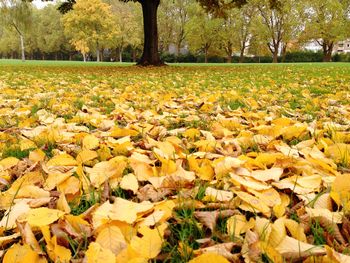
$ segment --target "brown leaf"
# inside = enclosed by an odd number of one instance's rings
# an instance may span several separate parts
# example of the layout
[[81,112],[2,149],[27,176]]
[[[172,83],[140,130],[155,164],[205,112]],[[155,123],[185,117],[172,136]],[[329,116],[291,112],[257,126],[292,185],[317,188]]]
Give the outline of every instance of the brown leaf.
[[16,221],[16,223],[22,237],[23,242],[24,244],[28,244],[33,250],[39,254],[44,254],[40,247],[40,246],[34,235],[30,226],[27,222],[19,223],[21,222]]
[[207,227],[213,232],[216,226],[216,223],[219,217],[221,217],[223,218],[231,216],[237,213],[235,210],[227,210],[219,211],[221,210],[216,210],[214,211],[207,211],[201,212],[203,211],[198,211],[194,212],[194,216],[204,225]]
[[161,188],[156,190],[151,184],[147,184],[138,191],[137,196],[140,201],[146,201],[150,200],[154,202],[160,201],[161,200],[165,197],[171,194],[172,194],[172,190],[167,188]]
[[208,253],[212,253],[220,255],[231,261],[236,262],[238,259],[238,255],[232,254],[231,252],[233,248],[233,247],[237,246],[237,243],[232,242],[226,243],[219,244],[212,246],[204,248],[201,248],[193,252],[197,255]]
[[104,183],[103,190],[101,195],[101,199],[100,202],[103,203],[108,200],[109,200],[110,194],[110,188],[108,180],[107,179]]

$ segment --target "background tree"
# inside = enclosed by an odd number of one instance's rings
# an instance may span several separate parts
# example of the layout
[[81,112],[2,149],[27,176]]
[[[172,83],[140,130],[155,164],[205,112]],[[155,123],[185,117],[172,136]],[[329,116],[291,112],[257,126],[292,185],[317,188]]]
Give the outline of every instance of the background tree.
[[114,39],[111,39],[111,46],[117,47],[118,59],[122,63],[123,51],[128,45],[133,46],[139,46],[141,42],[140,39],[140,32],[142,29],[140,26],[140,20],[134,3],[125,4],[118,1],[113,1],[109,0],[111,1],[107,1],[111,6],[111,10],[114,22],[117,26],[119,32]]
[[291,40],[293,33],[292,33],[298,22],[298,17],[296,9],[296,2],[292,0],[277,1],[273,4],[268,0],[257,0],[256,5],[259,11],[260,18],[255,24],[256,29],[256,33],[259,33],[266,41],[268,47],[273,57],[273,62],[276,63],[278,62],[278,55],[282,48],[282,43],[287,43]]
[[240,55],[239,62],[242,63],[244,59],[244,55],[246,51],[250,44],[250,41],[252,37],[252,29],[253,19],[257,11],[255,6],[249,3],[248,3],[240,8],[234,8],[226,12],[224,18],[221,32],[222,46],[227,56],[227,62],[231,62],[233,50],[238,50]]
[[25,35],[31,25],[31,6],[27,3],[20,0],[0,0],[0,7],[1,5],[0,14],[1,20],[11,31],[15,31],[18,35],[20,40],[21,53],[22,61],[25,61]]
[[[157,16],[160,0],[121,0],[119,1],[127,2],[132,1],[140,3],[142,8],[143,18],[144,37],[144,41],[143,53],[141,58],[138,64],[146,66],[147,65],[164,65],[160,58],[158,50],[158,31]],[[228,7],[232,8],[233,6],[245,4],[246,0],[232,0],[228,2],[224,0],[197,0],[204,7],[209,11],[212,10],[218,10],[223,13]],[[62,13],[67,12],[72,9],[76,2],[76,0],[67,0],[61,4],[60,8],[59,8]],[[53,1],[51,0],[42,0],[45,1]],[[33,1],[31,0],[23,0],[26,1]]]
[[63,16],[63,21],[65,29],[65,34],[71,39],[71,43],[75,46],[77,50],[81,51],[85,58],[85,53],[95,49],[96,53],[97,61],[100,61],[100,51],[103,44],[118,36],[117,25],[114,23],[109,4],[104,3],[100,0],[91,0],[87,1],[81,0],[77,0],[72,10]]
[[315,40],[322,48],[324,57],[322,61],[327,62],[331,61],[333,49],[336,42],[350,36],[350,33],[347,26],[349,22],[349,1],[341,0],[308,0],[305,9],[308,18],[305,31],[305,36],[309,39]]
[[209,53],[217,49],[219,42],[218,34],[221,28],[222,21],[218,18],[213,17],[211,14],[208,14],[196,3],[191,6],[191,17],[189,21],[186,26],[187,40],[191,50],[203,52],[205,61],[206,64],[208,61],[208,57]]
[[37,42],[38,48],[42,54],[42,59],[45,59],[45,54],[52,53],[56,53],[56,58],[58,52],[65,50],[68,46],[66,44],[68,41],[64,34],[64,28],[61,19],[62,16],[55,5],[49,5],[41,9],[36,11],[36,17],[35,19],[36,29],[38,33],[37,38]]
[[174,41],[175,27],[174,29],[175,21],[173,21],[173,20],[176,13],[174,9],[173,8],[174,2],[171,0],[163,0],[159,7],[158,18],[159,49],[159,53],[164,53],[168,52],[170,44],[172,44]]
[[184,42],[186,38],[186,32],[185,28],[187,23],[189,20],[189,9],[194,0],[163,0],[160,6],[159,13],[159,33],[160,51],[167,51],[170,44],[174,44],[176,49],[175,50],[175,54],[178,56],[182,47],[184,46]]

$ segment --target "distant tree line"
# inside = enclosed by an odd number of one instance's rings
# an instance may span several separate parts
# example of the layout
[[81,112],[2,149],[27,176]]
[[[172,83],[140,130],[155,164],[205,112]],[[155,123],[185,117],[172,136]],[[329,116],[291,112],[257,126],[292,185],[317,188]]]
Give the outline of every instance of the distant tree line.
[[[218,12],[213,8],[203,9],[197,0],[162,0],[158,12],[158,46],[161,57],[167,62],[269,62],[332,61],[332,52],[337,42],[350,37],[350,0],[286,0],[282,1],[260,0],[250,0]],[[76,0],[72,10],[65,14],[60,13],[57,5],[51,4],[42,9],[38,9],[30,2],[19,0],[0,0],[0,57],[4,58],[77,60],[116,61],[137,61],[142,54],[143,42],[142,11],[138,4],[131,2],[126,3],[110,0]],[[303,46],[310,41],[316,41],[321,48],[321,53],[301,52]],[[347,56],[336,55],[333,60],[348,60]]]

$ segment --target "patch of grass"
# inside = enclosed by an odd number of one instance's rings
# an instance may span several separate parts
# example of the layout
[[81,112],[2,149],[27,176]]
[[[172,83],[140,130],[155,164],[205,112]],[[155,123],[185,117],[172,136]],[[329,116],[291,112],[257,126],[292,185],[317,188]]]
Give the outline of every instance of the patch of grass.
[[78,110],[82,110],[82,109],[84,105],[84,101],[82,99],[78,99],[76,100],[75,100],[73,104],[75,108],[80,109]]
[[69,204],[71,208],[71,214],[74,215],[79,215],[83,213],[88,210],[88,209],[94,205],[99,202],[100,198],[100,194],[98,192],[94,191],[90,191],[90,195],[89,196],[85,195],[84,194],[77,204],[73,202]]
[[296,212],[292,212],[294,213],[290,214],[290,219],[291,219],[299,223],[300,223],[300,221],[299,217]]
[[231,100],[227,102],[227,106],[232,110],[237,110],[239,108],[247,108],[247,106],[243,101],[239,99],[234,99],[236,100]]
[[12,146],[4,149],[2,154],[2,158],[13,157],[20,159],[22,159],[28,157],[30,152],[36,149],[34,148],[27,149],[25,150],[21,150],[19,146]]
[[57,148],[57,145],[56,144],[51,142],[48,142],[41,147],[41,148],[48,158],[52,158],[53,156],[53,155],[52,151]]
[[198,191],[196,195],[195,199],[200,200],[202,200],[204,198],[206,189],[207,188],[207,184],[202,184],[202,183],[198,185]]
[[193,250],[199,248],[199,244],[194,241],[204,237],[204,233],[198,222],[196,220],[194,216],[194,208],[182,207],[175,211],[174,218],[170,224],[168,229],[172,232],[169,237],[165,243],[162,249],[162,253],[165,253],[167,256],[164,262],[172,262],[177,263],[190,261],[189,260],[194,257]]
[[119,197],[125,199],[129,199],[133,196],[129,192],[125,190],[120,187],[118,187],[112,190],[112,196]]
[[34,104],[31,108],[31,115],[33,115],[37,113],[40,109],[40,106],[36,104]]
[[314,238],[314,244],[317,245],[322,245],[326,244],[326,241],[323,234],[324,234],[324,230],[320,224],[318,220],[314,220],[311,224],[311,232]]
[[66,238],[73,253],[72,252],[72,257],[73,259],[78,258],[80,253],[82,252],[83,253],[87,250],[89,245],[89,241],[85,234],[82,239],[83,240],[76,240],[67,235]]

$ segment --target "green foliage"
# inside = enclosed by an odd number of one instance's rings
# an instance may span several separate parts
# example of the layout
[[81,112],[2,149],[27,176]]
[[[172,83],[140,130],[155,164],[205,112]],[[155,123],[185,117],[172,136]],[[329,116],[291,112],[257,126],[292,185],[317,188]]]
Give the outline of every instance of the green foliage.
[[32,149],[21,150],[19,146],[9,146],[4,149],[2,153],[2,157],[0,158],[15,157],[19,159],[22,159],[28,157],[30,152],[35,149],[30,148]]

